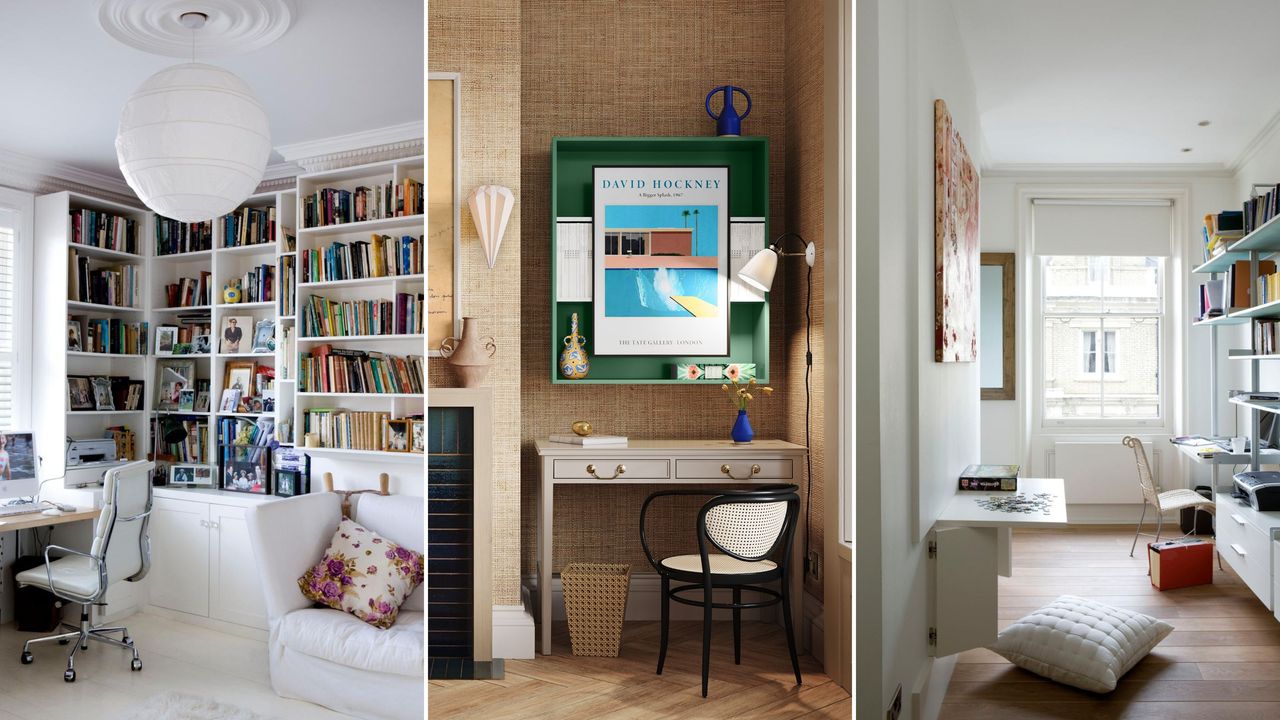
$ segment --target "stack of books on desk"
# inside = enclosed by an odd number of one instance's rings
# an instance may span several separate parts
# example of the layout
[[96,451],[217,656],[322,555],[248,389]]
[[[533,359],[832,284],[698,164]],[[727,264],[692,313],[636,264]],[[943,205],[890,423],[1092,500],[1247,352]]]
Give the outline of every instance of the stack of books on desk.
[[601,435],[581,436],[574,434],[556,434],[549,437],[551,442],[589,447],[612,446],[626,446],[628,441],[626,436]]

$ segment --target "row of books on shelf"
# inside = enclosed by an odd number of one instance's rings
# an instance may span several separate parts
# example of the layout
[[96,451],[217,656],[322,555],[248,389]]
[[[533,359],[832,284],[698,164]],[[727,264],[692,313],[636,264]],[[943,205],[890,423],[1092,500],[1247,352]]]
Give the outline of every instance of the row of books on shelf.
[[[1221,279],[1210,280],[1200,284],[1199,300],[1200,310],[1199,320],[1204,320],[1219,316],[1257,304],[1250,296],[1250,262],[1241,260],[1229,266]],[[1276,273],[1276,264],[1273,260],[1258,261],[1258,272],[1260,277]]]
[[303,337],[327,337],[375,335],[419,334],[423,332],[423,312],[424,294],[397,293],[394,301],[385,299],[371,300],[338,301],[318,296],[311,296],[302,310]]
[[141,308],[141,274],[138,267],[131,265],[108,266],[93,268],[90,259],[73,250],[69,254],[69,285],[68,300],[120,307]]
[[279,271],[282,294],[279,300],[279,315],[288,317],[296,315],[296,256],[282,256],[279,260]]
[[138,254],[138,223],[134,219],[99,211],[72,208],[70,212],[71,238],[72,243],[134,254]]
[[303,226],[309,228],[419,214],[423,214],[423,183],[410,177],[398,183],[392,181],[372,186],[359,186],[352,190],[337,188],[323,188],[303,198]]
[[252,268],[240,278],[241,288],[240,302],[261,302],[272,301],[275,297],[274,293],[276,272],[274,264],[262,264]]
[[180,277],[176,283],[169,283],[165,285],[165,295],[166,307],[172,308],[183,307],[208,306],[211,302],[211,273],[203,270],[198,277]]
[[423,273],[423,238],[405,235],[397,238],[372,233],[370,241],[334,242],[327,247],[302,251],[302,282],[319,282],[393,276],[414,275]]
[[1277,347],[1277,329],[1280,325],[1280,321],[1272,319],[1261,320],[1254,324],[1254,338],[1253,353],[1266,355],[1275,354],[1279,351]]
[[275,241],[276,206],[261,209],[246,207],[223,217],[224,232],[223,247],[238,247],[264,244]]
[[275,439],[275,421],[270,418],[259,418],[255,420],[251,420],[244,418],[228,417],[219,419],[217,426],[217,441],[219,446],[246,446],[269,447]]
[[81,320],[73,317],[68,320],[68,351],[121,355],[145,355],[148,350],[148,322],[127,322],[120,319],[100,319],[88,318]]
[[[175,417],[161,415],[154,418],[153,436],[155,440],[155,451],[157,459],[185,463],[205,463],[208,457],[208,421],[203,419]],[[185,438],[174,442],[166,442],[166,437],[179,435],[178,428],[185,432]]]
[[1252,197],[1244,201],[1242,210],[1244,234],[1248,234],[1275,217],[1280,211],[1280,184],[1272,185],[1266,184],[1260,185],[1254,184]]
[[423,393],[424,366],[422,356],[396,356],[378,352],[339,348],[324,344],[313,347],[312,352],[301,355],[299,367],[299,389],[303,392],[348,393]]
[[1209,213],[1204,216],[1204,223],[1202,227],[1202,235],[1204,243],[1203,252],[1206,261],[1223,253],[1232,242],[1241,238],[1245,233],[1243,227],[1243,213],[1239,211],[1223,211],[1216,213]]
[[155,219],[156,245],[156,256],[163,256],[210,250],[212,246],[212,221],[188,223],[157,215]]
[[403,418],[394,418],[387,412],[316,408],[305,411],[303,418],[304,431],[309,440],[314,436],[320,447],[338,449],[395,452],[422,452],[425,445],[425,424],[420,415]]

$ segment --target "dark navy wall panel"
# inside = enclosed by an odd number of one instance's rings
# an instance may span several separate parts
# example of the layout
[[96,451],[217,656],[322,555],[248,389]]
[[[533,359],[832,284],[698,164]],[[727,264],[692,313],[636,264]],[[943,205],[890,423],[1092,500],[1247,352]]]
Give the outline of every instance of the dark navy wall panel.
[[472,644],[473,592],[472,504],[474,475],[473,437],[473,413],[470,408],[430,407],[427,414],[428,436],[428,524],[427,577],[428,655],[432,677],[466,677],[463,669],[475,655]]

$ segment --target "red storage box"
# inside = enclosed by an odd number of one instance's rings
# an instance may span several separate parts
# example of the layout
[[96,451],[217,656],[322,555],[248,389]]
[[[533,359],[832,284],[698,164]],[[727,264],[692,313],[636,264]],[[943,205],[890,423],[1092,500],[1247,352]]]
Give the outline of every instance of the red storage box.
[[1151,584],[1161,591],[1212,583],[1214,543],[1196,538],[1185,538],[1177,540],[1148,544],[1148,550]]

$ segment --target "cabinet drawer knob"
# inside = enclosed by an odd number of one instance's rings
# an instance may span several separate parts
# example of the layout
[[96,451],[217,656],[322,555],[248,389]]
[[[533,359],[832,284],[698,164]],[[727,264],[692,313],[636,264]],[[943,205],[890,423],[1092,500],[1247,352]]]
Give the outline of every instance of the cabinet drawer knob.
[[586,467],[586,472],[593,478],[601,480],[611,480],[616,478],[621,475],[625,474],[626,470],[626,466],[623,464],[618,464],[615,469],[614,473],[611,477],[605,478],[601,478],[597,473],[597,466],[594,464],[588,464]]
[[750,475],[745,475],[740,477],[733,474],[731,465],[727,464],[723,464],[720,469],[723,474],[733,479],[737,480],[746,479],[752,476],[757,475],[761,472],[762,468],[759,464],[753,464],[750,469]]

